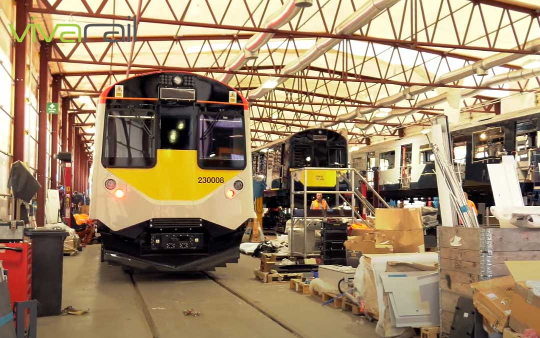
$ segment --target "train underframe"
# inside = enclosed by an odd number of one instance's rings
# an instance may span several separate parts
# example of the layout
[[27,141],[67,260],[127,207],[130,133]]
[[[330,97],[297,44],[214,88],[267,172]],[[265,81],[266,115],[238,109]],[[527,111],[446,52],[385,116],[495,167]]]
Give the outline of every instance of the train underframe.
[[172,272],[213,271],[217,267],[224,267],[228,263],[237,263],[239,258],[239,247],[248,222],[248,219],[234,230],[199,218],[164,218],[162,219],[154,219],[134,225],[118,231],[113,231],[104,224],[99,223],[98,229],[102,238],[102,252],[101,259],[112,265],[119,265],[129,269],[149,271]]

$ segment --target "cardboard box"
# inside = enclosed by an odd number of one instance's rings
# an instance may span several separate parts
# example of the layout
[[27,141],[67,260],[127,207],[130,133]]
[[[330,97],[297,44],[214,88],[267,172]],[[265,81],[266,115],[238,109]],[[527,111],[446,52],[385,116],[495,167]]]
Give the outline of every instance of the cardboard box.
[[373,245],[368,243],[360,243],[362,240],[355,240],[357,243],[355,249],[351,246],[350,250],[357,251],[367,250],[363,253],[412,253],[425,252],[424,241],[424,236],[420,209],[383,209],[376,209],[376,229],[354,229],[350,232],[352,236],[361,238],[365,242],[370,241],[374,241],[376,246],[383,245],[387,247],[391,246],[394,250],[382,252],[373,248]]
[[354,237],[350,237],[346,242],[345,240],[344,245],[347,250],[361,252],[364,254],[379,254],[392,253],[393,251],[392,245],[377,244],[377,240],[364,239],[366,238],[359,236]]
[[423,227],[421,209],[417,208],[397,209],[399,208],[380,208],[376,209],[375,226],[378,233],[383,237],[385,242],[377,242],[377,244],[392,244],[394,253],[412,253],[425,252]]
[[380,234],[383,236],[385,242],[380,243],[382,244],[384,243],[392,245],[394,253],[418,253],[425,252],[424,240],[424,236],[423,229],[418,229],[414,230],[379,230]]
[[275,254],[263,253],[261,256],[261,258],[260,271],[265,272],[269,272],[274,269],[277,263],[276,262],[276,258],[277,258]]
[[509,328],[505,328],[503,332],[503,338],[521,338],[522,336],[522,335],[515,332],[511,329]]
[[375,215],[375,228],[378,230],[412,230],[423,229],[422,214],[420,208],[377,208]]
[[510,262],[505,262],[516,283],[515,284],[512,300],[511,313],[509,324],[510,328],[519,333],[523,333],[527,329],[532,329],[540,334],[540,297],[535,295],[524,283],[528,280],[540,280],[540,261],[522,261],[516,262],[512,261]]
[[511,301],[513,297],[513,290],[515,282],[512,276],[506,276],[502,277],[470,284],[474,291],[473,298],[473,302],[478,311],[482,314],[488,327],[493,329],[498,332],[502,332],[508,325],[511,309]]

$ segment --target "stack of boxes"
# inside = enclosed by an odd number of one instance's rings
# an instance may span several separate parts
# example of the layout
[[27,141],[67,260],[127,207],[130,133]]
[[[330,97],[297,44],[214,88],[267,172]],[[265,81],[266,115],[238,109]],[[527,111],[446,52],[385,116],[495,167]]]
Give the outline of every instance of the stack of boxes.
[[325,221],[322,222],[321,237],[321,257],[325,265],[346,265],[346,256],[344,244],[347,239],[347,232],[348,224],[340,222],[338,223],[334,223]]

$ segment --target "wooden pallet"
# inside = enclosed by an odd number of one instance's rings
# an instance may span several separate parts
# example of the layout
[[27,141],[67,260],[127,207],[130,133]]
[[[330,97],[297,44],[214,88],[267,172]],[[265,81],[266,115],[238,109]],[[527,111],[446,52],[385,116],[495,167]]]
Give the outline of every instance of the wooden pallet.
[[309,289],[310,284],[302,282],[302,280],[300,279],[291,279],[290,282],[290,289],[294,290],[299,293],[306,295],[309,295],[310,293],[310,287]]
[[334,300],[332,302],[328,304],[334,308],[338,309],[342,309],[342,304],[344,299],[341,297],[337,298],[337,296],[335,293],[327,292],[318,292],[314,290],[311,293],[312,296],[319,299],[324,303],[328,302],[332,300]]
[[270,272],[264,272],[257,269],[255,269],[254,272],[255,277],[262,281],[264,283],[276,282],[289,281],[292,279],[295,279],[302,278],[303,274],[301,273],[288,273],[284,274],[278,273],[274,270]]
[[428,327],[426,328],[421,328],[421,333],[420,338],[438,338],[440,331],[440,327]]
[[341,306],[342,311],[352,312],[353,315],[364,315],[361,311],[359,306],[358,305],[353,303],[348,299],[343,299],[342,302],[342,308]]

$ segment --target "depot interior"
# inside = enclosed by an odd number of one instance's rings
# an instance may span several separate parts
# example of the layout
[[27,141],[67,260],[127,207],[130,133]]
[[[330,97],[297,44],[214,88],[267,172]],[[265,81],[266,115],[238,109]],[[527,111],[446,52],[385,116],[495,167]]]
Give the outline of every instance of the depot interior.
[[[227,1],[115,0],[0,0],[0,337],[178,337],[363,337],[539,337],[540,307],[540,5],[537,0],[231,0]],[[141,144],[132,143],[143,133]]]

